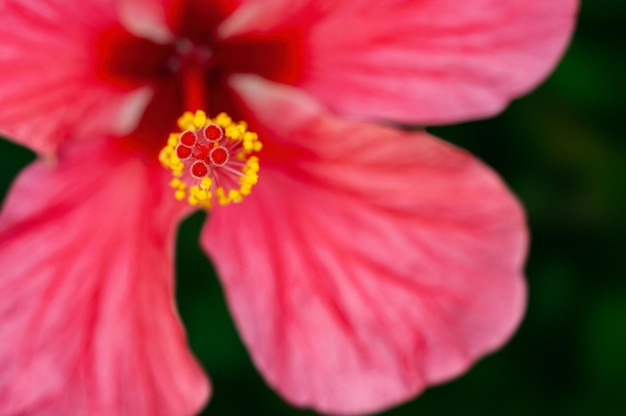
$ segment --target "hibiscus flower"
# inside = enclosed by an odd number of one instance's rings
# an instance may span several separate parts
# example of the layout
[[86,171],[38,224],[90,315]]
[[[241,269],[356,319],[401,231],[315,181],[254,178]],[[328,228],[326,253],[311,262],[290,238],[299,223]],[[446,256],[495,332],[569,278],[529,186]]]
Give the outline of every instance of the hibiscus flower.
[[[246,120],[250,145],[231,143],[225,146],[254,170],[247,188],[210,207],[210,214],[200,242],[216,266],[241,335],[263,377],[290,403],[324,412],[354,414],[378,411],[414,397],[427,386],[458,376],[480,357],[504,344],[519,324],[526,300],[522,271],[527,241],[522,209],[498,176],[471,155],[422,131],[407,132],[376,121],[426,126],[494,115],[513,99],[537,85],[552,70],[573,28],[575,0],[398,0],[385,2],[366,0],[83,0],[1,0],[0,5],[0,131],[11,140],[35,150],[41,157],[16,178],[0,213],[0,415],[191,415],[201,410],[210,395],[209,382],[190,351],[173,303],[173,244],[177,223],[194,208],[189,196],[159,163],[159,153],[170,137],[192,149],[198,139],[177,134],[177,119],[186,110],[204,110],[210,117],[226,111],[235,121]],[[195,147],[202,162],[193,175],[177,178],[182,182],[213,177],[203,170],[226,164],[226,154]],[[210,119],[193,133],[209,135]],[[238,152],[239,147],[252,149],[256,155]]]

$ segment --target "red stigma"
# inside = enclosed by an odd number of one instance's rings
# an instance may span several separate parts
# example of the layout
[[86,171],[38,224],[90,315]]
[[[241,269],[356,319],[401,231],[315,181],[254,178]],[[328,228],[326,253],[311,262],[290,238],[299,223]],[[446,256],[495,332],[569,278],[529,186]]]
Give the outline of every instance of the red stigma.
[[182,145],[178,145],[176,148],[176,153],[177,157],[181,160],[185,160],[189,158],[192,154],[192,149],[193,148]]
[[183,145],[191,147],[192,146],[197,142],[196,134],[194,132],[190,131],[186,131],[181,135],[180,139],[180,143],[184,144]]
[[199,179],[204,177],[208,174],[209,170],[207,164],[201,161],[197,161],[193,163],[193,164],[190,171],[192,176]]
[[204,130],[204,134],[207,140],[214,141],[218,141],[222,139],[224,134],[222,128],[219,126],[215,124],[209,124]]
[[216,147],[214,148],[213,148],[209,155],[211,162],[218,166],[224,165],[228,160],[229,159],[229,155],[228,150],[224,147]]

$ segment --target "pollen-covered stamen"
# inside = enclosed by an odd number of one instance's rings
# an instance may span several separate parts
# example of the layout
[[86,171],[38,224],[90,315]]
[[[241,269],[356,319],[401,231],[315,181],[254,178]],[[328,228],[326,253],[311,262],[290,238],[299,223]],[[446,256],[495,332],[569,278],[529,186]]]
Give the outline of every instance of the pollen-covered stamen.
[[252,187],[257,183],[259,167],[258,158],[252,154],[259,151],[263,147],[256,134],[248,131],[245,122],[234,123],[226,114],[222,113],[210,120],[202,110],[195,113],[186,112],[177,120],[182,132],[170,134],[167,145],[163,148],[159,156],[162,164],[172,171],[174,178],[170,184],[175,190],[175,197],[180,200],[187,198],[191,205],[210,208],[214,199],[222,205],[241,202],[244,196],[250,194]]

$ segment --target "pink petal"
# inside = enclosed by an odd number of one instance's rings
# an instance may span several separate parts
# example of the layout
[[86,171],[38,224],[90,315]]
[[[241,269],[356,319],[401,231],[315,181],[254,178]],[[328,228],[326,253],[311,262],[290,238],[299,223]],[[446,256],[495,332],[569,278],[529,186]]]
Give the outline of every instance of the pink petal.
[[105,82],[97,72],[98,41],[103,33],[119,27],[114,1],[88,1],[82,2],[43,0],[24,1],[18,0],[5,0],[0,3],[0,56],[2,60],[0,67],[0,133],[40,153],[53,154],[59,145],[70,137],[87,137],[124,128],[122,116],[126,107],[138,105],[126,92]]
[[155,41],[162,42],[171,40],[173,36],[167,22],[167,11],[177,0],[118,0],[120,15],[120,19],[124,24],[124,26],[137,36],[151,39]]
[[246,0],[117,0],[120,6],[121,18],[127,28],[139,36],[146,37],[158,41],[170,40],[174,33],[178,36],[204,44],[211,43],[215,27],[241,3]]
[[261,132],[267,145],[261,155],[260,182],[243,204],[215,209],[201,240],[217,266],[234,317],[257,366],[271,385],[293,403],[333,414],[360,414],[377,411],[414,397],[429,384],[439,383],[459,375],[482,355],[500,347],[518,326],[525,306],[525,287],[522,275],[527,239],[523,213],[517,201],[498,177],[471,155],[423,132],[408,133],[369,124],[343,121],[324,114],[314,103],[290,90],[272,86],[242,78],[234,84],[267,130]]
[[501,111],[510,101],[536,87],[553,69],[571,35],[577,8],[577,0],[477,0],[469,1],[447,0],[398,0],[385,2],[369,0],[340,0],[329,2],[318,2],[311,0],[269,0],[261,2],[251,0],[228,19],[220,30],[223,37],[234,37],[250,34],[290,33],[292,38],[301,37],[301,53],[289,55],[295,58],[302,57],[303,62],[284,62],[282,67],[292,67],[301,72],[299,81],[294,82],[315,96],[336,112],[363,117],[381,118],[410,123],[432,124],[454,122],[489,116]]
[[57,167],[37,162],[21,174],[11,191],[0,216],[0,331],[0,415],[167,415],[194,415],[207,400],[209,389],[207,380],[190,352],[173,303],[173,242],[175,227],[182,213],[174,204],[160,171],[149,169],[139,160],[130,158],[116,148],[89,144],[62,156]]

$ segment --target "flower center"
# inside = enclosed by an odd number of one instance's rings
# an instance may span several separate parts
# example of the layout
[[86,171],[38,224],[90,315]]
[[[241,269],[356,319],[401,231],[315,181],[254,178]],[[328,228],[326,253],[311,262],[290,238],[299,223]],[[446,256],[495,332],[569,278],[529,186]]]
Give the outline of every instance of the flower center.
[[212,208],[214,198],[221,205],[241,202],[244,196],[249,195],[253,186],[257,183],[259,167],[258,158],[252,154],[259,151],[263,147],[256,134],[247,130],[246,122],[235,123],[223,112],[213,119],[207,118],[203,111],[198,110],[195,114],[186,111],[177,121],[182,132],[171,133],[166,146],[160,152],[159,159],[163,166],[171,170],[174,177],[170,184],[175,190],[175,197],[179,200],[187,199],[191,205]]
[[196,44],[185,38],[179,38],[174,43],[174,52],[167,62],[169,69],[173,72],[178,72],[183,68],[187,66],[196,66],[205,69],[209,68],[213,63],[213,51],[208,46]]

